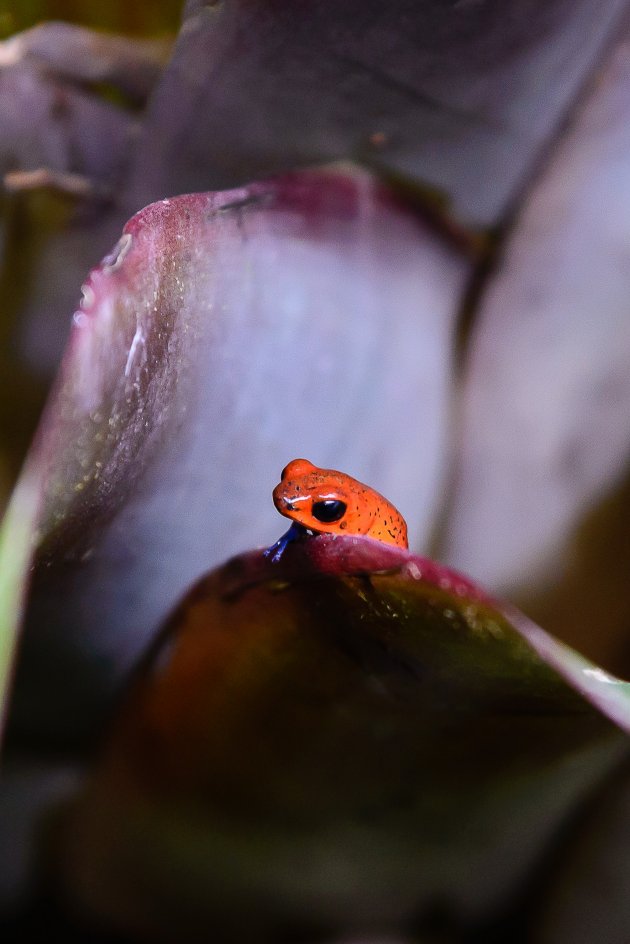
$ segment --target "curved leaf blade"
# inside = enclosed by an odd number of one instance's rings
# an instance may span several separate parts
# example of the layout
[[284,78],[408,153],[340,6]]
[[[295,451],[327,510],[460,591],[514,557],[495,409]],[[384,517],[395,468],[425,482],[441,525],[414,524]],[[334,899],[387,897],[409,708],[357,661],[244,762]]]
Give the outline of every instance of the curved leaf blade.
[[440,490],[457,299],[469,265],[438,245],[425,224],[368,175],[347,169],[294,175],[226,193],[182,196],[151,205],[130,220],[118,245],[86,281],[82,306],[76,313],[64,367],[34,460],[43,494],[38,553],[13,711],[14,728],[29,737],[86,738],[127,672],[178,597],[210,565],[254,541],[270,542],[277,526],[269,496],[284,460],[306,454],[322,465],[343,465],[417,513],[410,517],[418,543],[428,540]]
[[[412,927],[421,930],[437,900],[456,923],[481,922],[521,886],[572,811],[628,751],[627,738],[568,681],[573,666],[548,665],[530,641],[495,603],[462,577],[421,558],[367,539],[317,536],[289,549],[278,567],[256,552],[235,559],[203,579],[180,605],[122,711],[92,783],[68,832],[64,868],[75,903],[133,933],[199,933],[210,928],[224,940],[255,940],[292,928],[294,935],[397,932]],[[537,629],[538,649],[550,641]]]
[[405,0],[385,4],[378,0],[352,0],[333,7],[310,4],[297,13],[292,3],[247,2],[224,4],[189,3],[172,62],[156,89],[138,148],[128,196],[143,203],[175,190],[231,186],[241,181],[332,160],[352,160],[432,193],[461,222],[475,229],[497,226],[527,181],[542,149],[551,139],[624,15],[626,0],[610,0],[596,8],[586,0],[567,5],[561,0],[543,4],[512,0],[508,5]]

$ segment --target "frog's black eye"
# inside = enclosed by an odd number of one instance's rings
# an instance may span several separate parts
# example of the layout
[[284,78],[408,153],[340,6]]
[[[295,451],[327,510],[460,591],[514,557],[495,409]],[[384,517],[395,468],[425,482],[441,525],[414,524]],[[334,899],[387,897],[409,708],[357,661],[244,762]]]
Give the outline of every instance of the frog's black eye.
[[316,502],[312,504],[312,516],[322,523],[331,523],[341,520],[347,509],[347,504],[339,500],[330,499]]

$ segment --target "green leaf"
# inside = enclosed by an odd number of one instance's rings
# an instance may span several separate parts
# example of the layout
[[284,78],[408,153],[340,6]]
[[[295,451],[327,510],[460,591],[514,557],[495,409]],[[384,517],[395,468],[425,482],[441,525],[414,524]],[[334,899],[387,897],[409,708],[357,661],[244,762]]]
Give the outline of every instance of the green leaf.
[[6,699],[11,677],[20,620],[22,615],[39,502],[38,482],[31,469],[26,469],[20,484],[16,490],[0,527],[0,729],[6,708]]

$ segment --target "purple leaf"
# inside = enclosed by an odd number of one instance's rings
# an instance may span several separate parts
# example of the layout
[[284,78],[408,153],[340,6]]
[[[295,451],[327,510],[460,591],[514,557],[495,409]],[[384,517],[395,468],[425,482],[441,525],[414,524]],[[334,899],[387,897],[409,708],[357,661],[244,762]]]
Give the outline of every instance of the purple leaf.
[[502,265],[488,286],[474,330],[462,401],[461,447],[443,557],[502,594],[537,593],[566,586],[563,617],[553,605],[545,625],[551,628],[554,617],[570,642],[589,654],[619,660],[622,636],[627,638],[627,574],[630,558],[626,524],[613,546],[615,529],[624,512],[616,505],[601,539],[581,534],[586,516],[627,477],[630,451],[630,325],[627,314],[630,279],[627,261],[630,236],[630,113],[630,59],[627,40],[620,43],[531,194],[506,249]]
[[53,732],[66,739],[88,730],[179,594],[208,567],[251,543],[271,543],[280,525],[269,496],[283,464],[301,454],[325,466],[337,465],[368,481],[407,510],[415,547],[427,544],[440,492],[454,319],[467,265],[437,245],[424,224],[363,173],[304,173],[222,194],[202,194],[161,201],[132,218],[116,248],[87,279],[55,398],[44,421],[40,447],[33,459],[45,494],[38,529],[40,545],[14,706],[14,722],[22,732]]
[[44,22],[11,37],[0,45],[0,65],[27,61],[70,82],[109,83],[139,103],[145,99],[166,63],[170,49],[170,41],[134,38],[102,32],[66,22]]
[[473,2],[351,0],[341,4],[302,3],[298,13],[291,2],[190,3],[173,57],[151,103],[128,192],[135,206],[169,193],[227,186],[301,166],[343,157],[436,192],[463,223],[477,228],[497,225],[526,182],[543,146],[548,143],[593,67],[627,6],[624,0],[609,0],[594,6],[590,0]]
[[37,169],[42,168],[79,173],[101,182],[116,180],[127,152],[132,126],[132,116],[110,103],[49,75],[34,63],[19,60],[0,69],[0,121],[3,131],[0,143],[0,174],[19,169]]

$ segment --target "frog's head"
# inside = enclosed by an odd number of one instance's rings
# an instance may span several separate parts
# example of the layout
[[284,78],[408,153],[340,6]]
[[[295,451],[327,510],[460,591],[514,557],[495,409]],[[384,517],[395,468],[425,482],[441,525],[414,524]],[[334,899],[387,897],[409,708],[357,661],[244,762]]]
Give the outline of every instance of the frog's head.
[[274,505],[280,513],[312,531],[332,533],[366,533],[369,523],[365,521],[364,509],[360,508],[360,501],[350,486],[355,482],[348,476],[335,470],[320,469],[305,459],[295,459],[282,470],[281,480],[273,492]]

